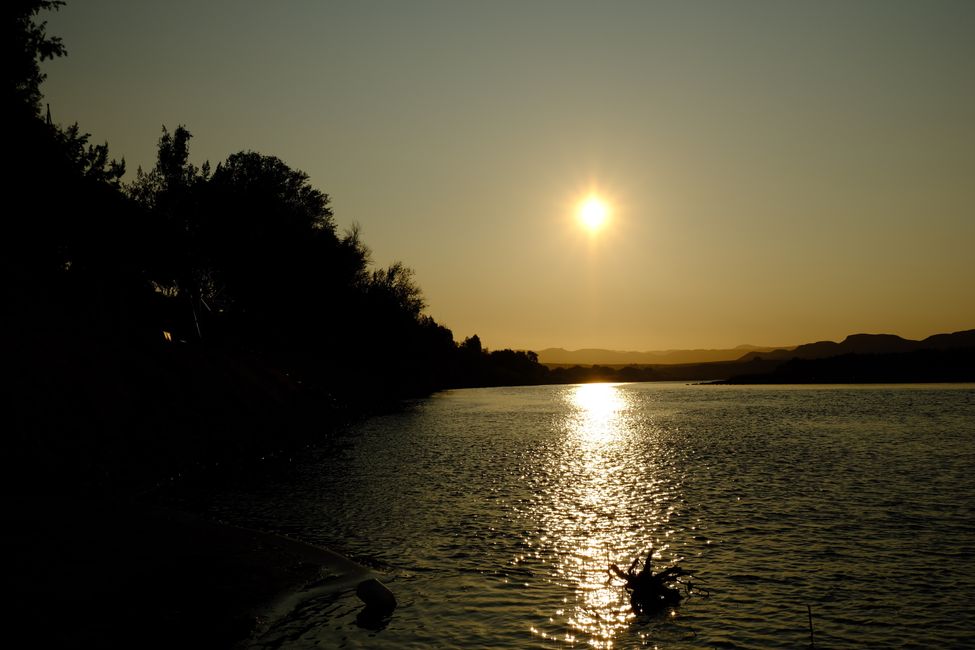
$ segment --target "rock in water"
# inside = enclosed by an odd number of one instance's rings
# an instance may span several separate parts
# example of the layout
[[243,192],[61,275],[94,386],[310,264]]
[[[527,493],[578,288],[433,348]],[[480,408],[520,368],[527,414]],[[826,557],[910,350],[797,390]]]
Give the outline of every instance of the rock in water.
[[356,595],[365,603],[367,608],[375,611],[388,613],[393,611],[397,605],[395,597],[391,591],[382,583],[378,579],[370,578],[359,583],[356,588]]

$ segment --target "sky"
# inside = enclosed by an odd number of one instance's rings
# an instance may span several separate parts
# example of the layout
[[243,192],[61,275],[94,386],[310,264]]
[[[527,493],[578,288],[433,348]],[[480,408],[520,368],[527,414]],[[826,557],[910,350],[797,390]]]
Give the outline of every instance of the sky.
[[[63,37],[69,56],[45,63],[44,94],[56,122],[79,125],[128,164],[130,181],[138,166],[151,167],[162,126],[184,125],[192,132],[191,157],[197,165],[247,149],[278,156],[330,195],[339,230],[358,224],[378,266],[401,261],[415,270],[431,315],[461,339],[476,333],[487,347],[647,350],[796,344],[867,332],[918,338],[975,327],[975,3],[967,1],[735,2],[413,1],[407,2],[74,0],[48,19],[48,32]],[[577,220],[577,207],[591,193],[599,196],[609,211],[604,227],[591,233]]]

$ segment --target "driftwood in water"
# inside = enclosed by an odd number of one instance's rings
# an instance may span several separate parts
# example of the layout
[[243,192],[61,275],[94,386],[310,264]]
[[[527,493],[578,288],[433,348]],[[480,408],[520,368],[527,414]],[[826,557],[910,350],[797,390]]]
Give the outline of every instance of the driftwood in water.
[[639,562],[639,558],[635,559],[626,572],[622,571],[616,564],[610,564],[609,568],[610,574],[625,580],[624,588],[630,592],[631,605],[639,612],[652,613],[668,606],[675,605],[682,599],[681,592],[674,586],[678,583],[677,578],[688,574],[680,567],[675,565],[657,573],[652,572],[652,549],[647,557],[642,570],[636,572],[636,567]]

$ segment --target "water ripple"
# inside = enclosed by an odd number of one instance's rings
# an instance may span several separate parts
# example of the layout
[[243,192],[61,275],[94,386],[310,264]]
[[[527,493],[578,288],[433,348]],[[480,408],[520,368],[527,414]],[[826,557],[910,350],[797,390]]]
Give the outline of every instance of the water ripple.
[[[359,603],[350,592],[305,603],[258,642],[259,647],[522,647],[793,648],[808,645],[808,604],[812,608],[817,647],[975,647],[975,402],[972,387],[720,387],[630,384],[451,391],[417,403],[406,412],[369,420],[346,439],[265,476],[242,481],[208,497],[205,507],[225,518],[327,545],[384,570],[401,603],[385,630],[364,630],[354,625]],[[618,581],[609,581],[608,563],[626,565],[652,548],[658,567],[677,562],[694,573],[701,594],[660,617],[635,615]]]

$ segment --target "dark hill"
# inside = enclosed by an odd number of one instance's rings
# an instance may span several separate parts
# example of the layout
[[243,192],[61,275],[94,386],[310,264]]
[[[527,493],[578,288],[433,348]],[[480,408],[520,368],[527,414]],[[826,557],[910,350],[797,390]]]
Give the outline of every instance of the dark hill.
[[937,334],[919,341],[888,334],[855,334],[847,336],[842,342],[823,341],[801,345],[791,350],[781,349],[768,352],[749,352],[739,360],[746,361],[757,358],[786,361],[793,359],[820,359],[849,354],[893,354],[924,350],[944,350],[975,346],[975,330],[966,330],[949,334]]
[[740,384],[885,383],[975,382],[975,347],[949,349],[922,349],[898,353],[862,354],[846,354],[816,359],[804,359],[796,358],[783,363],[772,371],[736,376],[722,383]]

